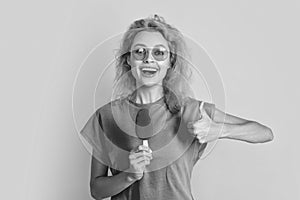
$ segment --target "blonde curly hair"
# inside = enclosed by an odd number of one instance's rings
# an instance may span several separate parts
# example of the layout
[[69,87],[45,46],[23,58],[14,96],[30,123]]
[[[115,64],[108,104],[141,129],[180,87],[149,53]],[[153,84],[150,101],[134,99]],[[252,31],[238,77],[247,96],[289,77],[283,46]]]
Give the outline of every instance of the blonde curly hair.
[[163,90],[166,104],[171,113],[177,113],[181,107],[182,99],[190,95],[190,90],[188,86],[188,81],[191,75],[191,71],[187,61],[191,57],[187,52],[186,44],[180,31],[165,22],[164,18],[155,14],[147,18],[137,20],[132,23],[124,34],[120,44],[120,47],[116,55],[116,72],[113,90],[113,98],[116,99],[126,97],[132,94],[136,89],[136,84],[135,79],[131,73],[131,66],[127,63],[127,59],[130,55],[130,49],[135,36],[142,31],[151,31],[160,32],[167,42],[170,50],[170,63],[171,65],[163,81]]

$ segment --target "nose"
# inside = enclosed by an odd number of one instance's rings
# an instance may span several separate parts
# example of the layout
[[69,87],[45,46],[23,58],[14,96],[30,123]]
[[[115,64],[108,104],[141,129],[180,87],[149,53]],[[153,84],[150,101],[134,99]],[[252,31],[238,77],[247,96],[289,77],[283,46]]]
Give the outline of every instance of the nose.
[[154,62],[154,57],[153,59],[152,54],[149,50],[146,54],[145,58],[144,58],[143,62],[146,63]]

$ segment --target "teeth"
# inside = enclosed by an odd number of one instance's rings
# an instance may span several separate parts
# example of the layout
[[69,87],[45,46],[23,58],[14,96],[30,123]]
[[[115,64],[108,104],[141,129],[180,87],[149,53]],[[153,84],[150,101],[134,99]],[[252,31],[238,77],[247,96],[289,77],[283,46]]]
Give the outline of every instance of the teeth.
[[158,70],[154,68],[143,68],[140,70],[145,71],[149,71],[156,72]]

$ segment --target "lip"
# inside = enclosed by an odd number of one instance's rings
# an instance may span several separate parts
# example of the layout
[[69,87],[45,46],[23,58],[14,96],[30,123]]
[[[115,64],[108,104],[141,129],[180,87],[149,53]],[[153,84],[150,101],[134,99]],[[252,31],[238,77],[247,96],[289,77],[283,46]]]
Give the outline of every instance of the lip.
[[[139,69],[140,70],[143,77],[150,78],[154,77],[158,73],[159,69],[158,67],[150,66],[140,66]],[[149,73],[149,71],[155,72],[153,73]],[[145,72],[148,71],[148,73]]]
[[139,69],[142,70],[146,68],[151,69],[155,69],[157,72],[159,69],[160,68],[153,66],[140,66]]

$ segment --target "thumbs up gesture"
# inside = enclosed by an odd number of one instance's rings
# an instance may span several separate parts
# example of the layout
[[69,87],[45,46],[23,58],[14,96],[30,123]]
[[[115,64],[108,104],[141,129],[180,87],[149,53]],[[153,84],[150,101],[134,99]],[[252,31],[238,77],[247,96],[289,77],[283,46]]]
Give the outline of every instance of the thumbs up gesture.
[[190,133],[194,134],[198,138],[200,143],[211,142],[218,139],[221,134],[221,132],[222,124],[217,123],[212,120],[208,115],[203,107],[204,103],[205,102],[202,102],[199,108],[199,111],[201,115],[201,118],[198,120],[194,122],[191,122],[187,123],[187,128]]

